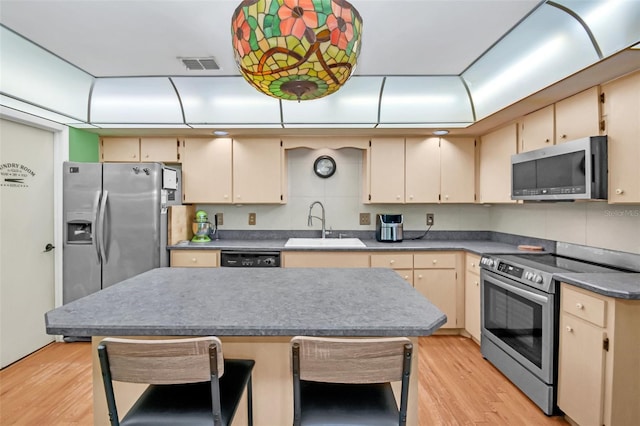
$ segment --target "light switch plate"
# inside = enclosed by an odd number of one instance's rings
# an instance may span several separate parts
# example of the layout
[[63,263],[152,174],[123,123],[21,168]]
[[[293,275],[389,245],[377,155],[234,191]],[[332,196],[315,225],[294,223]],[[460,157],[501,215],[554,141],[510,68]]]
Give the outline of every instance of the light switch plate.
[[249,213],[248,216],[248,225],[256,225],[256,213]]

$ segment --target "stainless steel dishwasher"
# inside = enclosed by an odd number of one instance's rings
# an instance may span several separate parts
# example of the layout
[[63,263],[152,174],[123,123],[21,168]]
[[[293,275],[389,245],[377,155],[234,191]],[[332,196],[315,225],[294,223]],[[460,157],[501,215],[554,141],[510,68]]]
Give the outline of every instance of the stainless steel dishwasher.
[[276,251],[258,251],[240,250],[236,251],[224,250],[221,253],[220,267],[245,267],[249,268],[262,267],[280,267],[280,252]]

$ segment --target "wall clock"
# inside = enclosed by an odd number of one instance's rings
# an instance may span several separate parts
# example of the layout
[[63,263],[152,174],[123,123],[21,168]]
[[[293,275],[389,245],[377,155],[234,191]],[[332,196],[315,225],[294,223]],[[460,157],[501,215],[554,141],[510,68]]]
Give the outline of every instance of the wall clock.
[[335,160],[331,157],[326,155],[322,155],[317,158],[314,163],[314,171],[316,175],[322,178],[329,178],[335,173],[336,169],[336,165]]

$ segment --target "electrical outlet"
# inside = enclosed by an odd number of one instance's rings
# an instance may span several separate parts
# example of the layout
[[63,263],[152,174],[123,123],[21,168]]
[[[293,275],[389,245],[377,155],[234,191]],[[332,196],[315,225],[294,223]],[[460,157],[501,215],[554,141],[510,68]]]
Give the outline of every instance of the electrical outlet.
[[434,224],[434,214],[432,213],[427,213],[426,216],[426,225],[429,226],[433,226]]
[[248,216],[248,224],[251,225],[256,225],[256,213],[249,213]]
[[360,213],[359,218],[359,224],[362,225],[370,225],[371,223],[371,217],[370,213]]
[[215,216],[217,225],[223,225],[223,213],[216,213]]

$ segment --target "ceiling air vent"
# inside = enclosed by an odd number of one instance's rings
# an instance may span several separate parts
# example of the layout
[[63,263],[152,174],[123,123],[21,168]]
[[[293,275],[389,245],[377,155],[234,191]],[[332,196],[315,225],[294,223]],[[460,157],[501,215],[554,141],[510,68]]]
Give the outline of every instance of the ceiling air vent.
[[189,70],[219,70],[220,68],[213,57],[207,57],[205,58],[178,58],[185,66]]

